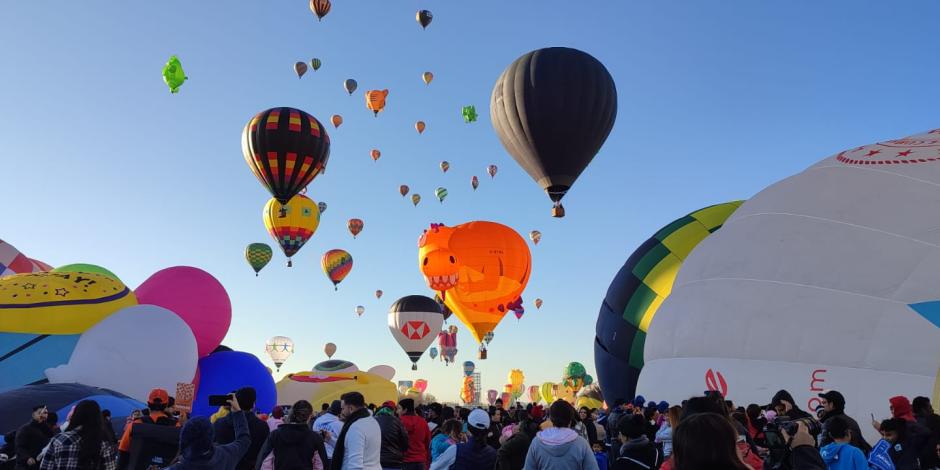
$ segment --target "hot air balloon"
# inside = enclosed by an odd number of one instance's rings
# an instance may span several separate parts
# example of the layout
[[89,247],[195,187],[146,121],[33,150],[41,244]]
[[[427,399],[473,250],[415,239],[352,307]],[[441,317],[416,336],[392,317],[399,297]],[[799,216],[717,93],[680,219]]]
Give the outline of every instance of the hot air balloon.
[[490,343],[493,339],[495,335],[493,331],[490,331],[484,335],[484,341],[488,346]]
[[439,165],[443,173],[445,173],[449,170],[450,166],[448,161],[442,161]]
[[350,78],[345,80],[343,85],[348,94],[351,95],[355,92],[358,87],[358,84],[356,80]]
[[330,342],[329,342],[325,344],[324,349],[325,354],[330,358],[334,355],[337,349],[337,347],[334,343]]
[[311,11],[317,16],[319,21],[328,14],[331,8],[331,4],[330,0],[310,0],[309,5]]
[[422,79],[426,85],[429,85],[431,81],[432,81],[434,76],[432,72],[424,72],[422,75]]
[[513,312],[517,319],[518,320],[520,320],[524,314],[524,309],[520,304],[517,308],[513,309]]
[[487,399],[488,403],[492,406],[499,397],[499,392],[496,390],[492,389],[487,391]]
[[540,387],[537,385],[533,385],[528,387],[528,395],[530,402],[535,403],[539,401],[541,395],[540,392]]
[[529,233],[529,236],[532,241],[537,246],[541,238],[541,232],[537,230],[534,230]]
[[463,107],[461,112],[464,119],[465,123],[469,123],[476,122],[478,118],[478,115],[473,105],[469,105]]
[[355,308],[355,313],[357,314],[360,318],[365,311],[365,307],[361,305],[360,305]]
[[278,202],[285,205],[295,195],[311,183],[320,172],[324,171],[329,158],[330,140],[325,129],[316,118],[298,109],[283,107],[269,109],[254,116],[244,128],[242,136],[242,148],[245,159],[253,173]]
[[327,210],[327,203],[321,201],[317,204],[319,211],[321,215]]
[[417,379],[414,384],[414,389],[418,391],[419,393],[423,394],[427,389],[428,385],[428,381],[425,379]]
[[540,387],[540,393],[543,400],[546,404],[550,404],[554,402],[554,392],[557,386],[551,382],[544,382]]
[[471,361],[465,361],[463,364],[463,370],[464,376],[468,377],[472,376],[474,371],[475,371],[475,364]]
[[301,61],[299,61],[294,64],[294,68],[296,75],[297,73],[298,78],[302,78],[303,75],[307,72],[308,68],[306,63]]
[[331,118],[331,121],[335,128],[338,128],[343,123],[343,119],[341,115],[337,114],[333,114]]
[[257,277],[260,271],[269,263],[272,258],[273,254],[271,247],[264,243],[251,243],[246,248],[245,255],[246,259],[255,272]]
[[475,190],[476,190],[479,185],[479,180],[477,176],[472,176],[471,181],[471,185],[474,191]]
[[294,343],[290,338],[282,336],[275,336],[268,340],[265,345],[265,351],[274,363],[278,372],[280,367],[294,352]]
[[383,295],[383,291],[381,290],[376,290],[375,292],[375,296],[377,299],[381,299],[382,295]]
[[377,161],[381,156],[381,152],[377,149],[372,149],[370,153],[371,158],[375,161]]
[[407,185],[400,185],[400,186],[399,190],[402,197],[403,197],[408,194],[408,193],[410,189]]
[[487,168],[487,173],[492,177],[490,178],[494,178],[496,174],[498,169],[496,165],[495,165],[490,164]]
[[381,90],[370,90],[365,93],[365,97],[367,108],[373,112],[375,116],[384,109],[389,91],[386,89]]
[[422,121],[418,120],[415,124],[415,128],[419,134],[423,134],[424,131],[426,127],[426,124]]
[[460,395],[461,400],[466,404],[471,404],[475,399],[475,385],[474,381],[472,377],[464,377]]
[[417,370],[417,361],[433,342],[435,338],[435,332],[439,332],[443,325],[443,317],[439,306],[433,299],[418,295],[410,295],[401,298],[394,302],[389,309],[388,320],[389,329],[392,335],[413,362],[412,370]]
[[353,259],[347,251],[340,249],[334,249],[328,251],[322,256],[321,265],[324,272],[333,284],[336,290],[338,290],[338,285],[349,273],[353,266]]
[[451,324],[446,331],[441,331],[438,335],[438,344],[442,360],[447,364],[454,362],[455,357],[457,353],[457,327]]
[[362,230],[364,226],[364,222],[360,219],[356,218],[351,218],[348,222],[348,228],[351,234],[356,238],[357,236]]
[[439,199],[440,203],[444,203],[443,202],[446,197],[448,193],[446,189],[447,188],[439,187],[435,190],[435,194],[438,199]]
[[525,389],[523,384],[525,379],[524,372],[520,369],[511,369],[507,377],[508,382],[511,386],[511,392],[513,399],[517,399],[521,396]]
[[315,71],[319,70],[322,64],[321,60],[318,58],[315,58],[311,59],[310,64],[311,68]]
[[536,298],[538,299],[535,299],[534,303],[537,309],[541,309],[540,308],[543,304],[543,300],[540,298]]
[[424,30],[432,22],[433,16],[431,12],[427,10],[419,10],[416,14],[416,20],[422,27]]
[[431,347],[429,350],[429,355],[432,360],[436,359],[436,358],[438,355],[438,349],[435,347]]
[[414,206],[417,206],[421,199],[421,198],[420,194],[414,193],[411,198]]
[[263,210],[263,218],[265,226],[269,233],[281,247],[284,253],[288,258],[288,267],[292,266],[291,257],[298,252],[307,241],[311,238],[318,228],[320,217],[320,212],[316,203],[305,196],[298,194],[292,198],[288,204],[284,205],[274,198],[270,199]]
[[554,203],[553,216],[564,217],[561,200],[580,174],[599,151],[613,127],[617,110],[617,93],[613,79],[603,64],[590,55],[575,49],[558,47],[535,50],[524,55],[508,66],[496,82],[491,96],[490,111],[493,127],[507,151],[547,193]]
[[521,308],[521,295],[531,275],[531,256],[527,245],[522,237],[509,227],[493,222],[475,221],[452,227],[434,224],[420,236],[418,258],[419,266],[429,287],[440,293],[446,304],[468,328],[477,342],[481,342],[486,333],[492,331],[507,312]]
[[177,56],[172,55],[164,66],[162,72],[164,80],[172,93],[178,93],[179,88],[188,78],[185,74],[182,68],[181,63]]

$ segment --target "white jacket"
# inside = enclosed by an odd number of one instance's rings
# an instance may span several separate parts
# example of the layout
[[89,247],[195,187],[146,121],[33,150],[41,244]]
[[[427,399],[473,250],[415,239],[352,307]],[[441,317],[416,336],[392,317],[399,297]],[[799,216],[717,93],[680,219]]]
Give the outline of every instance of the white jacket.
[[342,470],[383,470],[380,463],[381,441],[381,431],[378,423],[373,416],[368,416],[355,421],[349,428],[345,438]]
[[328,458],[332,458],[336,442],[342,429],[343,424],[336,415],[329,413],[325,413],[314,421],[311,429],[316,432],[327,431],[330,433],[330,438],[324,440],[327,456]]

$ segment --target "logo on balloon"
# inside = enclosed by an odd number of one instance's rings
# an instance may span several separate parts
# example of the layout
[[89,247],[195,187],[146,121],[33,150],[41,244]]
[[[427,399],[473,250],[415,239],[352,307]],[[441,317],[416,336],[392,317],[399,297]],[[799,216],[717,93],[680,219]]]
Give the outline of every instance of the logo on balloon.
[[706,387],[708,391],[717,391],[723,396],[727,396],[728,388],[727,382],[721,373],[708,368],[708,370],[705,375]]
[[419,340],[424,338],[431,332],[430,328],[425,321],[408,321],[402,326],[401,331],[405,336],[412,340]]

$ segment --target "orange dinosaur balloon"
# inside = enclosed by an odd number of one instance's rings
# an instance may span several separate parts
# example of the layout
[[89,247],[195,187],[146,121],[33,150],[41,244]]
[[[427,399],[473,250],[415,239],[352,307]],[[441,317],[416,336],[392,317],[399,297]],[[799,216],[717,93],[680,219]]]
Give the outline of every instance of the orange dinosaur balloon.
[[475,221],[452,227],[434,224],[421,235],[419,242],[419,266],[429,287],[440,293],[446,304],[470,331],[479,343],[487,333],[492,332],[508,311],[522,311],[521,295],[527,284],[531,273],[531,256],[527,244],[519,234],[505,225],[484,221]]

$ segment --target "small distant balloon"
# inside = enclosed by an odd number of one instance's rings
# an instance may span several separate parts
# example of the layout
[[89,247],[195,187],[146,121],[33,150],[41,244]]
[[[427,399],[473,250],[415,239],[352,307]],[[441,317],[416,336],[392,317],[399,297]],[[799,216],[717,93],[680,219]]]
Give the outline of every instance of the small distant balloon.
[[373,112],[377,118],[378,113],[384,110],[386,103],[386,99],[389,93],[389,89],[385,89],[381,90],[370,90],[365,93],[366,107]]
[[443,161],[440,163],[440,167],[442,171],[442,172],[446,173],[449,169],[450,166],[448,161]]
[[355,92],[358,87],[358,84],[356,80],[352,79],[346,79],[343,85],[348,94],[351,95]]
[[413,194],[411,198],[414,206],[417,206],[421,199],[421,197],[419,194],[415,193],[416,194]]
[[364,223],[363,220],[356,218],[351,218],[348,222],[348,228],[351,234],[356,238],[359,233],[361,232],[364,227]]
[[322,61],[318,58],[314,58],[310,60],[310,64],[311,68],[315,71],[319,70],[319,69],[322,65]]
[[280,367],[294,352],[294,343],[290,338],[283,336],[274,336],[265,343],[265,351],[274,363],[278,371]]
[[534,230],[529,233],[529,236],[532,242],[536,245],[538,245],[542,235],[540,231],[536,230]]
[[446,188],[442,187],[438,187],[435,191],[435,195],[442,204],[445,198],[446,198],[448,193]]
[[474,190],[476,190],[478,188],[479,184],[479,180],[477,176],[472,176],[471,181],[471,185],[473,189]]
[[432,81],[434,77],[433,73],[428,71],[429,72],[424,72],[422,75],[422,79],[426,85],[429,85],[431,81]]
[[335,128],[338,128],[343,123],[343,119],[341,115],[337,114],[333,114],[331,118],[331,121]]
[[382,295],[383,295],[383,291],[380,289],[375,291],[375,295],[377,299],[381,299]]
[[490,343],[493,339],[495,335],[494,332],[490,331],[491,332],[487,332],[484,336],[484,340],[487,345],[491,344]]
[[536,298],[538,299],[535,299],[534,303],[537,309],[540,309],[543,304],[543,300],[540,298]]
[[294,68],[296,75],[297,73],[298,78],[302,78],[303,75],[307,72],[308,68],[306,63],[304,62],[299,62],[301,61],[294,63]]
[[365,311],[365,307],[361,305],[360,305],[356,307],[355,311],[357,315],[357,316],[361,317]]
[[415,124],[415,128],[419,134],[423,134],[424,131],[426,127],[426,124],[422,121],[417,121]]
[[318,203],[318,208],[321,215],[327,210],[327,203],[321,201],[321,202]]
[[180,61],[177,56],[172,55],[168,60],[163,68],[162,73],[165,82],[172,94],[178,93],[180,87],[188,77],[186,77]]
[[269,263],[273,255],[273,251],[271,247],[264,243],[252,243],[246,247],[245,255],[246,259],[255,272],[257,277],[260,271]]
[[372,149],[370,153],[371,157],[374,161],[377,161],[381,156],[381,152],[377,149]]
[[474,105],[469,105],[462,108],[462,114],[466,123],[471,123],[477,121],[478,115]]
[[416,21],[421,25],[423,29],[426,29],[428,25],[432,22],[433,16],[431,12],[427,10],[421,10],[416,13]]
[[329,12],[331,8],[331,4],[330,0],[310,0],[309,5],[311,11],[318,17],[318,21],[322,21],[322,18],[326,16]]
[[399,190],[402,197],[403,197],[408,194],[408,193],[410,190],[409,186],[405,185],[400,185],[400,186]]
[[334,343],[330,342],[329,342],[325,344],[324,351],[328,358],[332,358],[332,357],[335,353],[337,349],[337,347]]
[[487,173],[492,177],[490,178],[494,178],[496,174],[498,169],[496,165],[489,165],[487,168]]
[[353,266],[353,258],[347,251],[340,249],[334,249],[326,252],[321,259],[321,266],[323,271],[334,285],[336,291],[338,289],[338,285],[349,273]]

